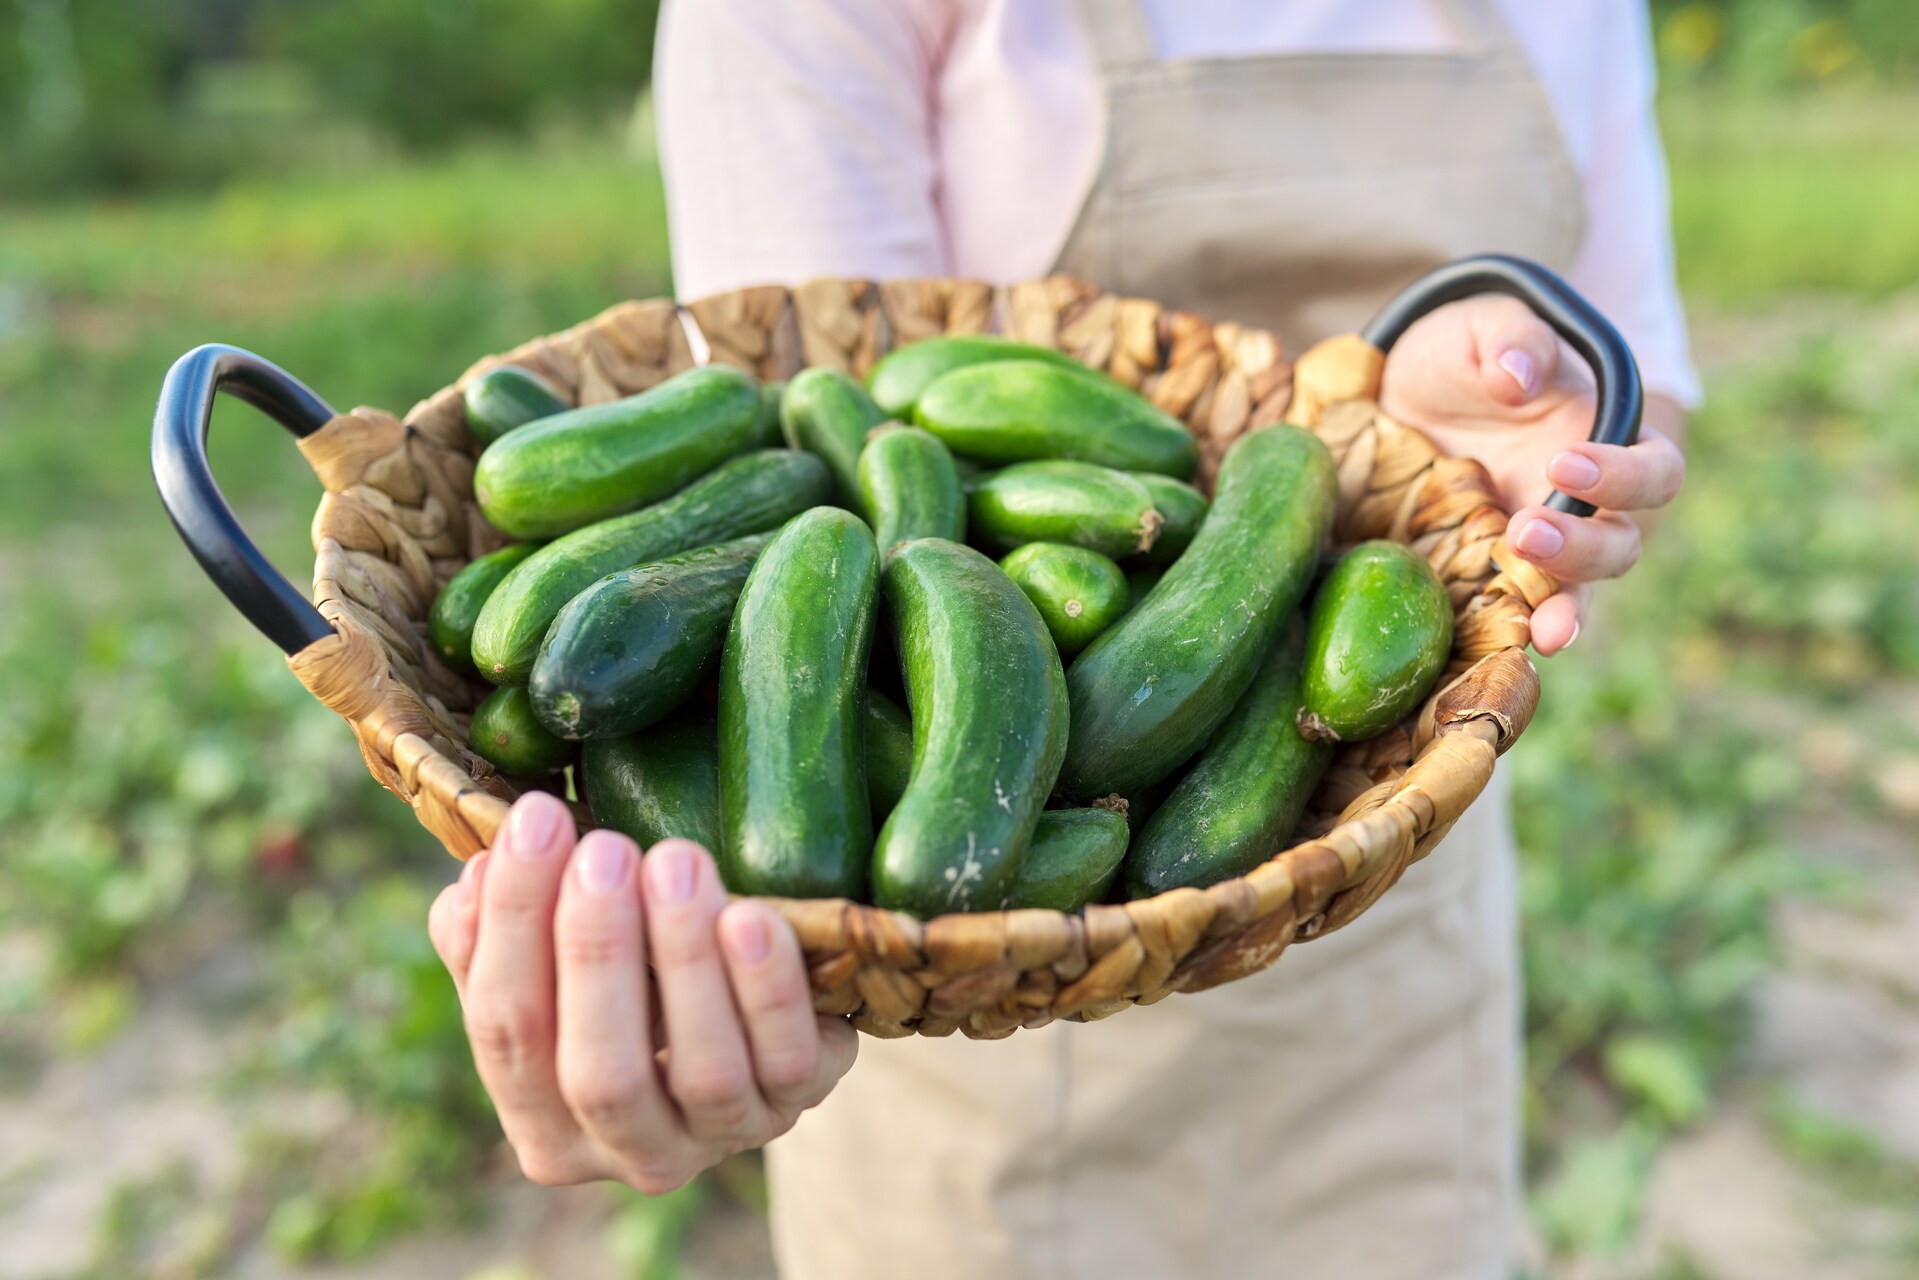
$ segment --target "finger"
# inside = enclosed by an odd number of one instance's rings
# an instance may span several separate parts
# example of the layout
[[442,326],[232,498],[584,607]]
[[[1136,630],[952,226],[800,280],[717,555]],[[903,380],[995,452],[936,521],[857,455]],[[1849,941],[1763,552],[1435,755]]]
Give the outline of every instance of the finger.
[[1531,635],[1534,648],[1544,658],[1566,650],[1577,639],[1591,596],[1591,584],[1579,583],[1550,597],[1534,611],[1531,620]]
[[859,1035],[848,1018],[830,1015],[815,1015],[820,1036],[821,1064],[817,1075],[821,1085],[818,1099],[808,1105],[816,1105],[851,1069],[857,1058]]
[[637,1173],[661,1173],[679,1153],[684,1141],[676,1114],[664,1094],[654,1060],[642,915],[638,885],[639,849],[627,836],[604,830],[587,833],[578,844],[562,887],[555,922],[558,1030],[556,1072],[562,1094],[584,1132]]
[[429,937],[463,998],[477,933],[477,903],[488,854],[483,851],[464,863],[459,878],[437,896],[429,913]]
[[1618,511],[1648,510],[1665,506],[1679,493],[1685,478],[1684,455],[1667,437],[1649,428],[1643,428],[1640,440],[1632,446],[1614,446],[1586,443],[1574,445],[1556,455],[1548,464],[1547,477],[1559,490],[1600,507]]
[[1527,507],[1514,514],[1508,526],[1507,541],[1516,553],[1566,582],[1585,582],[1622,576],[1637,562],[1642,547],[1640,531],[1630,518],[1615,511],[1603,511],[1585,518],[1538,507]]
[[478,908],[478,936],[467,982],[466,1023],[478,1070],[527,1177],[548,1183],[580,1180],[593,1172],[580,1164],[580,1131],[559,1092],[554,1071],[555,1001],[552,920],[561,875],[574,839],[572,819],[563,802],[545,793],[529,792],[514,805],[489,858]]
[[1473,300],[1468,311],[1480,381],[1485,393],[1498,403],[1516,407],[1530,402],[1559,377],[1560,344],[1556,333],[1526,305],[1512,298],[1493,297]]
[[687,839],[669,839],[652,848],[643,863],[645,928],[670,1051],[666,1067],[669,1090],[683,1112],[689,1132],[702,1141],[734,1143],[745,1139],[767,1118],[753,1076],[745,1038],[724,969],[717,939],[717,920],[727,901],[712,860],[705,850]]
[[819,1032],[803,958],[792,928],[762,904],[741,900],[726,907],[718,923],[726,970],[741,1015],[760,1092],[774,1110],[790,1118],[817,1100],[821,1058]]

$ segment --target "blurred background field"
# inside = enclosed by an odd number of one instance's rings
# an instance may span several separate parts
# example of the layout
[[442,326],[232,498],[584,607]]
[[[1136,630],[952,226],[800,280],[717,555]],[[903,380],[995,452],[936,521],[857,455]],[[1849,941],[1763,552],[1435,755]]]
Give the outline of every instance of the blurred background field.
[[[336,402],[403,409],[484,354],[671,286],[645,107],[651,5],[635,0],[415,5],[382,0],[0,0],[0,1240],[0,1277],[765,1275],[756,1167],[740,1160],[668,1200],[521,1185],[472,1076],[453,997],[423,937],[424,906],[453,867],[363,770],[348,736],[192,569],[150,493],[145,445],[155,391],[170,359],[203,340],[233,341],[286,365]],[[1691,485],[1639,570],[1605,599],[1599,632],[1547,667],[1542,715],[1515,756],[1526,864],[1532,1270],[1541,1277],[1710,1278],[1919,1275],[1919,500],[1919,9],[1900,0],[1729,0],[1655,6],[1681,271],[1711,402],[1693,426]],[[231,404],[215,415],[214,460],[230,498],[271,555],[301,581],[317,487],[277,427]]]

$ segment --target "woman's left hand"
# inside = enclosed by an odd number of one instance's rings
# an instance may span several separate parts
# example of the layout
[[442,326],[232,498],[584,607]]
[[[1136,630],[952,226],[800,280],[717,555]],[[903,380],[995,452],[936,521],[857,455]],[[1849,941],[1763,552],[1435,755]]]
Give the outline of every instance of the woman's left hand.
[[[1654,424],[1658,418],[1677,431],[1680,414],[1670,401],[1650,401],[1638,442],[1630,447],[1590,444],[1595,395],[1590,375],[1545,322],[1518,300],[1491,295],[1440,307],[1414,325],[1395,346],[1386,364],[1380,405],[1388,415],[1427,434],[1449,454],[1474,457],[1486,466],[1511,517],[1506,540],[1513,551],[1556,577],[1562,589],[1533,612],[1533,646],[1546,657],[1573,643],[1596,580],[1621,576],[1637,562],[1641,548],[1640,517],[1670,503],[1684,481],[1685,461],[1673,439]],[[1600,508],[1592,517],[1572,517],[1537,504],[1554,488]]]

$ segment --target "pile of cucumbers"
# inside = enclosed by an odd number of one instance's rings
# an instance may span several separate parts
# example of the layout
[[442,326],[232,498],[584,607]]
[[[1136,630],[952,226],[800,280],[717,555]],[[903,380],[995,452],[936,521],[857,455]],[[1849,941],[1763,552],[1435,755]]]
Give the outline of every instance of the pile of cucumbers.
[[1363,739],[1397,724],[1428,696],[1452,647],[1452,602],[1423,558],[1392,542],[1362,543],[1321,572],[1338,486],[1329,451],[1311,432],[1281,424],[1248,432],[1222,458],[1211,503],[1192,484],[1197,446],[1183,426],[1129,389],[1055,351],[985,335],[914,342],[877,362],[866,382],[824,367],[766,385],[727,365],[694,368],[626,400],[573,409],[534,373],[501,366],[468,384],[465,411],[480,454],[474,492],[486,519],[515,542],[456,573],[432,608],[429,639],[444,661],[497,686],[471,717],[470,747],[507,774],[532,783],[566,771],[597,822],[648,844],[679,835],[707,844],[736,893],[857,899],[920,916],[1022,907],[1077,911],[1088,903],[1208,885],[1247,872],[1287,844],[1337,742]]

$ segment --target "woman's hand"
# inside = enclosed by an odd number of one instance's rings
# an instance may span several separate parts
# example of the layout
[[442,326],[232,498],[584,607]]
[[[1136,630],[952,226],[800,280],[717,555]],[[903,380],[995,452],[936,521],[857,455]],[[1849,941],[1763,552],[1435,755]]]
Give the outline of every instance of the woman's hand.
[[[1424,431],[1449,454],[1474,457],[1487,467],[1511,516],[1506,539],[1513,551],[1555,576],[1563,589],[1536,609],[1531,620],[1534,647],[1548,657],[1574,641],[1595,580],[1623,576],[1640,557],[1641,528],[1633,513],[1649,513],[1671,501],[1684,482],[1684,457],[1662,425],[1676,433],[1681,414],[1669,401],[1650,401],[1638,443],[1629,447],[1589,444],[1595,401],[1590,375],[1549,326],[1521,302],[1506,297],[1479,297],[1447,305],[1420,319],[1396,345],[1385,367],[1381,406],[1391,417]],[[1553,488],[1600,508],[1592,517],[1573,517],[1538,505]]]
[[731,1153],[761,1145],[789,1129],[800,1112],[819,1103],[854,1061],[857,1037],[846,1019],[815,1015],[798,941],[787,923],[761,903],[728,903],[711,856],[689,840],[664,840],[642,858],[633,840],[598,830],[577,839],[568,808],[553,796],[533,791],[516,802],[491,851],[476,856],[432,905],[430,934],[459,991],[476,1064],[526,1177],[549,1186],[612,1178],[651,1195],[673,1190]]

